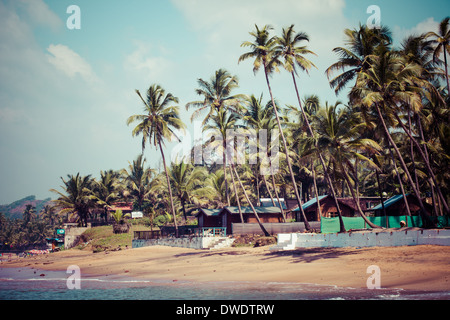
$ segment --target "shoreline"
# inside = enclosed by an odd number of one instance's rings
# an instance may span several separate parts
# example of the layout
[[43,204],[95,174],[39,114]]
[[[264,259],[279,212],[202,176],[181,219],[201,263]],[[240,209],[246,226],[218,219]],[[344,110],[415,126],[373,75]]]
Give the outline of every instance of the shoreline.
[[367,273],[367,268],[372,265],[379,266],[381,273],[380,277],[382,289],[399,289],[419,291],[431,291],[450,292],[450,247],[425,245],[421,246],[353,248],[313,248],[289,251],[271,252],[269,246],[256,248],[241,247],[237,248],[226,248],[212,251],[158,246],[129,249],[119,251],[92,253],[92,251],[74,249],[32,257],[17,259],[0,264],[0,268],[33,268],[37,270],[58,271],[66,271],[68,266],[75,265],[80,267],[82,277],[125,278],[168,283],[188,281],[193,283],[232,282],[304,284],[313,284],[361,289],[367,287],[367,280],[371,274]]

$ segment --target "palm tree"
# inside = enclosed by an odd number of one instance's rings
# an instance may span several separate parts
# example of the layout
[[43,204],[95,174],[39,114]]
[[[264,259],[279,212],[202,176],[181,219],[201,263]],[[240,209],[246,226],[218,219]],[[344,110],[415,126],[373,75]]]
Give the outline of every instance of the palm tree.
[[208,177],[205,181],[205,187],[206,191],[212,194],[212,198],[211,202],[215,207],[219,207],[221,208],[227,205],[225,191],[224,175],[223,168],[220,168],[215,171],[210,173]]
[[147,92],[147,98],[145,101],[137,89],[136,92],[144,104],[144,110],[145,114],[139,115],[132,115],[127,120],[127,125],[137,121],[140,123],[132,130],[133,137],[142,134],[142,152],[144,152],[145,145],[147,141],[154,146],[160,149],[170,197],[170,201],[176,234],[178,235],[178,229],[170,181],[163,149],[164,140],[170,141],[175,137],[179,140],[174,131],[176,129],[184,129],[185,126],[179,116],[179,107],[170,105],[173,103],[178,103],[178,98],[174,97],[171,93],[167,93],[161,86],[155,84],[150,86]]
[[121,175],[122,175],[127,189],[129,193],[134,200],[134,209],[141,211],[144,209],[146,198],[148,197],[150,190],[150,185],[152,177],[155,172],[152,168],[145,168],[145,164],[146,160],[143,156],[143,154],[139,154],[133,162],[128,164],[128,169],[121,169]]
[[92,200],[96,201],[98,206],[100,206],[103,210],[102,216],[105,221],[107,221],[107,216],[108,210],[114,202],[118,200],[120,196],[119,191],[119,178],[120,174],[112,170],[106,171],[100,171],[100,181],[94,180],[93,182],[92,197],[91,195]]
[[436,45],[433,56],[433,60],[436,64],[439,60],[439,57],[443,52],[444,58],[445,76],[447,84],[447,94],[450,94],[450,87],[448,70],[447,57],[447,53],[450,54],[450,29],[449,25],[450,17],[447,17],[441,21],[439,25],[439,29],[438,33],[433,32],[429,32],[424,36],[427,38],[432,38],[431,43]]
[[[226,145],[231,145],[231,139],[235,139],[235,137],[227,137],[227,131],[236,128],[236,123],[239,119],[237,114],[228,110],[223,107],[221,107],[215,115],[212,115],[207,123],[203,128],[204,131],[213,130],[221,134],[222,142],[222,155],[228,151],[232,151],[226,149]],[[245,196],[250,205],[255,216],[264,234],[267,236],[269,235],[260,221],[259,217],[248,197],[247,192],[244,188],[241,181],[239,176],[237,174],[233,161],[231,161],[230,166],[233,174],[234,173],[240,185],[243,190]],[[234,188],[236,191],[236,187],[234,184]],[[224,171],[227,169],[224,167]],[[227,200],[229,203],[229,198]]]
[[82,177],[78,172],[76,176],[68,175],[68,179],[67,181],[60,177],[65,186],[61,186],[66,194],[63,193],[54,189],[50,189],[50,191],[58,194],[59,198],[53,201],[56,207],[60,209],[60,214],[74,214],[78,215],[82,226],[87,227],[87,219],[91,208],[94,208],[95,204],[91,198],[92,190],[92,185],[93,183],[90,175]]
[[207,176],[207,172],[204,167],[195,167],[191,164],[187,163],[183,161],[172,163],[169,172],[170,179],[172,183],[173,187],[180,202],[185,220],[187,221],[186,205],[191,203],[192,198],[196,198],[196,192],[195,192],[198,187],[202,187],[203,182]]
[[[209,109],[207,114],[203,120],[202,125],[205,125],[212,116],[219,113],[222,108],[235,112],[238,112],[240,107],[239,103],[243,95],[231,95],[232,91],[238,87],[238,78],[231,75],[226,69],[218,69],[209,82],[202,79],[198,79],[198,84],[199,88],[195,90],[197,94],[203,97],[203,101],[194,101],[186,104],[186,111],[192,108],[196,108],[191,117],[191,121],[198,117],[205,110]],[[230,205],[228,183],[226,167],[227,165],[227,159],[226,154],[224,151],[222,155],[224,171],[226,196],[228,205]]]
[[[302,41],[309,41],[309,38],[307,34],[302,32],[295,34],[294,25],[291,25],[288,29],[283,29],[282,36],[278,41],[279,45],[278,49],[285,61],[284,66],[287,71],[291,73],[292,78],[302,116],[307,128],[307,131],[311,138],[314,138],[314,133],[310,124],[307,116],[302,105],[296,81],[297,68],[307,72],[315,65],[303,56],[306,54],[315,54],[311,51],[306,49],[306,46],[300,47],[296,45]],[[336,206],[340,223],[340,232],[345,232],[345,228],[342,217],[340,208],[332,182],[327,170],[322,154],[318,152],[319,158],[326,178]],[[312,106],[314,102],[310,100]]]
[[[263,149],[266,147],[262,154],[258,153],[252,156],[257,156],[257,163],[255,173],[256,178],[258,178],[261,171],[260,168],[263,165],[271,168],[272,164],[270,154],[271,146],[267,141],[272,141],[269,135],[275,129],[277,125],[274,114],[274,110],[270,101],[263,105],[262,101],[263,95],[258,98],[252,95],[245,100],[245,108],[244,119],[246,126],[250,127],[261,132],[260,130],[265,130],[267,133],[266,142],[266,146],[257,145],[257,150]],[[271,177],[272,187],[278,202],[280,204],[280,208],[284,221],[286,221],[285,214],[280,201],[276,187],[274,175],[272,172]],[[265,174],[261,174],[263,179],[264,184],[271,199],[273,205],[276,206],[274,198],[270,190]],[[261,139],[261,134],[259,138]]]
[[239,82],[237,76],[232,76],[226,69],[218,69],[208,82],[200,78],[197,81],[199,88],[195,90],[197,94],[203,97],[203,100],[190,102],[186,104],[186,111],[192,108],[196,108],[191,117],[191,121],[198,117],[204,111],[209,110],[203,121],[202,126],[206,123],[211,116],[218,112],[221,107],[225,107],[226,109],[230,109],[236,113],[239,109],[239,101],[244,96],[239,94],[235,95],[231,94],[233,90],[239,87]]
[[[54,226],[60,223],[60,217],[56,214],[54,206],[47,204],[42,209],[40,213],[40,217],[49,224],[51,225],[49,226]],[[0,229],[1,227],[1,222],[0,223]],[[0,215],[0,219],[1,221],[1,216]]]
[[380,28],[369,28],[364,25],[360,25],[359,28],[354,30],[346,29],[344,31],[346,38],[346,47],[337,47],[332,50],[340,56],[339,60],[326,69],[326,73],[329,80],[332,73],[341,69],[342,73],[330,80],[330,86],[335,89],[335,93],[337,94],[344,89],[347,84],[356,78],[359,72],[368,68],[368,64],[365,60],[367,56],[374,54],[380,47],[388,47],[391,43],[391,33],[388,28],[383,26]]
[[[359,213],[364,220],[370,227],[374,228],[378,227],[367,219],[362,210],[360,204],[358,197],[355,193],[355,189],[352,185],[348,172],[356,172],[354,159],[359,159],[365,161],[376,168],[376,165],[369,159],[360,153],[360,151],[367,150],[375,152],[382,148],[374,141],[366,138],[360,138],[360,131],[364,123],[356,120],[355,114],[343,108],[339,108],[340,102],[336,102],[335,106],[329,106],[326,104],[325,109],[321,109],[316,116],[317,122],[317,129],[319,136],[317,144],[320,150],[326,150],[330,157],[330,160],[343,176],[349,188]],[[356,185],[358,179],[354,179]]]
[[243,185],[241,179],[240,179],[235,167],[234,164],[231,164],[231,168],[233,171],[238,180],[240,186],[244,193],[245,197],[253,212],[253,213],[255,216],[259,225],[265,236],[271,236],[265,228],[260,219],[258,214],[257,214],[256,210],[253,205],[248,196],[244,186]]
[[405,60],[397,53],[385,50],[377,55],[372,55],[367,58],[367,61],[370,66],[367,70],[361,71],[359,75],[355,86],[350,93],[352,100],[360,104],[364,107],[376,109],[375,110],[390,144],[393,147],[411,186],[418,200],[421,214],[425,224],[430,224],[432,223],[427,214],[421,199],[420,193],[409,172],[405,163],[404,159],[390,133],[384,117],[389,117],[395,120],[398,105],[408,105],[414,110],[419,110],[421,106],[421,96],[417,94],[416,90],[411,88],[411,76],[419,74],[421,69],[419,65],[405,63]]
[[254,42],[246,41],[241,44],[241,47],[250,47],[251,51],[248,52],[241,55],[238,61],[240,62],[250,58],[254,58],[253,68],[254,74],[258,71],[262,65],[264,68],[266,82],[272,102],[273,107],[278,127],[283,142],[283,146],[285,151],[286,159],[292,184],[294,190],[298,205],[301,211],[302,218],[304,222],[306,231],[311,229],[303,210],[301,201],[294,175],[292,168],[285,136],[283,132],[279,115],[273,96],[270,84],[269,77],[274,71],[278,71],[278,67],[281,63],[276,48],[278,44],[278,41],[276,37],[271,37],[270,32],[273,28],[270,26],[266,25],[260,30],[256,24],[255,26],[256,30],[249,34],[254,38]]

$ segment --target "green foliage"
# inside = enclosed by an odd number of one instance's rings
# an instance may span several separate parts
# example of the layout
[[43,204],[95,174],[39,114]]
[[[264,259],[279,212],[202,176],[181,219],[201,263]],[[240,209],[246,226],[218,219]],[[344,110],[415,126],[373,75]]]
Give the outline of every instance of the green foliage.
[[[202,131],[217,130],[226,142],[226,130],[244,126],[256,129],[267,129],[269,135],[276,130],[282,134],[283,145],[279,152],[280,169],[272,180],[260,174],[261,161],[247,165],[256,155],[248,156],[245,165],[236,166],[235,181],[242,182],[243,188],[235,191],[231,183],[229,166],[225,163],[208,165],[195,165],[178,162],[166,163],[164,156],[164,142],[181,138],[176,135],[185,125],[179,115],[179,99],[156,84],[150,86],[145,97],[136,91],[143,104],[144,113],[128,117],[127,124],[135,124],[132,134],[142,136],[142,152],[148,143],[160,150],[163,159],[164,173],[147,167],[142,153],[121,172],[103,171],[99,180],[77,174],[64,181],[63,192],[54,191],[60,196],[55,202],[62,213],[71,218],[78,217],[84,224],[88,217],[95,218],[96,211],[106,215],[116,201],[133,203],[133,209],[144,212],[145,218],[131,222],[134,226],[140,223],[148,227],[155,227],[182,222],[187,223],[199,207],[217,208],[246,201],[243,195],[248,195],[253,203],[277,193],[283,198],[294,199],[298,189],[302,188],[303,202],[318,194],[327,194],[333,187],[337,196],[376,196],[385,192],[390,195],[415,191],[422,196],[434,194],[436,215],[445,215],[450,191],[450,142],[449,135],[450,119],[448,73],[446,60],[449,53],[449,18],[441,22],[438,33],[431,32],[404,40],[400,48],[394,48],[389,28],[370,29],[363,25],[344,31],[345,39],[342,46],[333,49],[337,61],[326,69],[331,88],[348,99],[342,103],[322,102],[315,94],[302,100],[295,80],[299,71],[307,72],[316,66],[304,56],[315,54],[302,43],[310,41],[307,33],[294,31],[294,25],[282,28],[279,36],[274,35],[272,26],[257,27],[250,34],[252,40],[241,43],[249,51],[239,56],[239,62],[252,59],[254,73],[263,68],[271,100],[263,105],[262,96],[236,94],[240,82],[225,69],[218,69],[209,80],[198,79],[196,92],[202,99],[186,104],[186,110],[193,110],[192,118],[203,117]],[[279,105],[271,90],[269,77],[274,77],[280,66],[292,75],[299,109],[290,105]],[[8,234],[11,226],[23,228],[34,221],[37,212],[27,211],[20,223],[2,223],[2,234]],[[221,156],[220,139],[210,139],[201,146],[217,147],[217,156]],[[117,211],[110,216],[117,221],[124,221]]]
[[15,219],[7,218],[4,214],[0,213],[0,243],[6,245],[7,248],[17,249],[21,249],[33,246],[41,246],[46,244],[45,238],[54,236],[55,229],[61,226],[60,219],[54,212],[52,207],[46,207],[38,214],[37,214],[34,206],[27,205],[22,215],[23,219]]

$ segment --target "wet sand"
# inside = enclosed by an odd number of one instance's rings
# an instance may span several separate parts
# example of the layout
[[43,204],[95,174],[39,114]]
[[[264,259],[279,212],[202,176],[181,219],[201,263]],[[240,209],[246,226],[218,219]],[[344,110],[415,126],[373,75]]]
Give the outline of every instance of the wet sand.
[[354,248],[316,248],[274,252],[269,250],[270,246],[255,248],[228,248],[212,251],[158,246],[108,252],[91,253],[92,251],[74,249],[32,257],[15,259],[8,262],[3,261],[0,266],[18,268],[26,267],[41,270],[66,271],[68,266],[75,265],[80,267],[82,276],[98,277],[111,276],[122,276],[153,280],[206,282],[227,281],[281,282],[286,283],[308,283],[357,288],[366,288],[368,279],[371,274],[367,273],[367,268],[372,265],[379,266],[381,273],[381,288],[398,288],[421,291],[450,291],[450,247],[442,246],[417,246]]

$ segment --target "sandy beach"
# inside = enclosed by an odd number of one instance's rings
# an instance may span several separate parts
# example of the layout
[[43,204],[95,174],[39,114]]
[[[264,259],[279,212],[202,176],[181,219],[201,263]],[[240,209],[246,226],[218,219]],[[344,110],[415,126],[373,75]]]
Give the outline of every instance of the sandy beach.
[[60,252],[2,262],[1,267],[25,267],[46,270],[65,271],[70,264],[80,266],[82,276],[122,276],[146,279],[177,281],[241,281],[309,283],[357,288],[365,288],[368,277],[367,268],[372,265],[377,265],[381,271],[381,288],[398,288],[422,291],[450,291],[450,247],[436,246],[374,247],[370,248],[320,248],[275,252],[269,250],[270,246],[255,248],[229,248],[211,251],[161,246],[153,246],[119,251],[92,253],[92,251],[73,249]]

